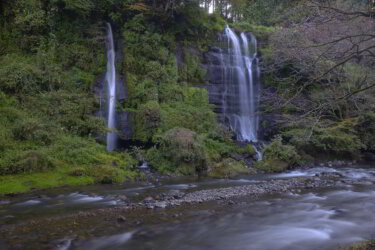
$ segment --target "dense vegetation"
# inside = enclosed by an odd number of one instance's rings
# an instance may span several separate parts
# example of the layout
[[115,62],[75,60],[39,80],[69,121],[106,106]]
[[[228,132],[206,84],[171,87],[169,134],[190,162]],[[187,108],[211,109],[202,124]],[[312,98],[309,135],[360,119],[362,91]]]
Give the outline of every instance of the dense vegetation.
[[[239,30],[255,33],[262,42],[262,52],[266,69],[262,113],[277,115],[276,124],[270,124],[266,118],[262,124],[266,140],[274,139],[265,150],[265,160],[256,165],[261,169],[278,171],[295,166],[323,154],[333,157],[359,158],[361,152],[374,150],[375,120],[373,90],[375,75],[374,66],[374,9],[371,1],[334,0],[330,6],[323,2],[261,0],[241,1],[148,1],[140,2],[129,0],[5,0],[0,3],[0,193],[22,192],[35,188],[72,184],[111,183],[142,177],[136,169],[138,161],[146,159],[155,170],[170,174],[209,174],[213,176],[230,176],[235,172],[246,172],[243,162],[236,155],[254,157],[252,146],[239,147],[233,142],[231,132],[217,122],[206,90],[193,86],[205,82],[205,73],[200,66],[199,58],[191,50],[201,53],[206,50],[227,22]],[[117,108],[130,113],[132,123],[132,140],[143,147],[130,147],[120,152],[106,152],[105,147],[96,141],[97,136],[106,133],[105,122],[93,115],[98,108],[92,86],[104,72],[106,63],[104,40],[105,22],[111,22],[115,31],[115,39],[121,41],[122,63],[117,65],[118,74],[124,75],[130,97]],[[183,62],[176,62],[176,51],[183,51]]]

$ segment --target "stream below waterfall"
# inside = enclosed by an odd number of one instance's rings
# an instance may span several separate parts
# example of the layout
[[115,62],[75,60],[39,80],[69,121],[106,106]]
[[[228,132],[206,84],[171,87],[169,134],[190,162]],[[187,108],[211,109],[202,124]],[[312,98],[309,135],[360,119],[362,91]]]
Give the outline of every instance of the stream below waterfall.
[[[367,166],[351,166],[337,168],[319,167],[279,174],[247,176],[232,180],[208,179],[181,179],[165,180],[155,184],[112,186],[91,186],[72,192],[71,188],[64,188],[10,197],[3,197],[0,201],[0,218],[1,228],[0,249],[164,249],[337,249],[357,241],[375,238],[375,169]],[[277,179],[286,179],[318,177],[334,173],[336,179],[355,180],[355,184],[345,184],[338,187],[314,188],[301,190],[294,189],[284,193],[263,195],[256,199],[245,196],[227,201],[211,201],[190,205],[153,209],[142,209],[122,213],[128,223],[125,227],[118,221],[111,222],[109,217],[94,215],[84,220],[64,218],[65,215],[94,211],[120,207],[130,200],[135,203],[168,192],[179,192],[183,194],[195,191],[262,183]],[[50,218],[61,217],[54,222],[50,223]]]

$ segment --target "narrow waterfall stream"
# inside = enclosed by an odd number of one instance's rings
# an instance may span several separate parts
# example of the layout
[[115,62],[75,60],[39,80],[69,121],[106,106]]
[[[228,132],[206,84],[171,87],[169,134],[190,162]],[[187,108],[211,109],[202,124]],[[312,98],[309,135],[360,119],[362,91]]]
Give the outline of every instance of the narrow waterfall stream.
[[116,127],[116,117],[115,119],[116,111],[116,79],[115,56],[115,50],[112,29],[111,25],[107,22],[107,35],[106,39],[107,53],[107,66],[106,79],[108,86],[108,129],[110,130],[107,134],[107,151],[111,151],[115,150],[116,146],[116,133],[113,131]]
[[260,72],[259,63],[257,57],[257,43],[254,36],[250,34],[250,45],[249,42],[248,35],[241,32],[240,39],[233,30],[226,26],[225,33],[225,37],[227,41],[228,51],[228,59],[221,64],[225,67],[224,72],[226,81],[225,82],[226,87],[224,105],[224,114],[226,122],[228,122],[230,127],[236,134],[238,141],[257,142],[258,119],[257,112],[256,114],[259,98],[260,89],[259,76]]

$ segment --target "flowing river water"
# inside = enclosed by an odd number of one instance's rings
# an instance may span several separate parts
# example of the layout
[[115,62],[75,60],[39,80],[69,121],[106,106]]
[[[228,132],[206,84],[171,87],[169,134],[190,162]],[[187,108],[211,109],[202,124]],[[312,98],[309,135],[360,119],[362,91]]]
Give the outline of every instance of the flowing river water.
[[[2,235],[0,242],[0,249],[152,249],[337,249],[358,241],[375,238],[375,168],[361,166],[336,168],[320,167],[280,174],[248,176],[233,180],[204,179],[199,181],[192,179],[171,180],[147,185],[119,186],[97,186],[85,187],[79,192],[72,192],[68,189],[61,189],[0,199],[0,218]],[[281,193],[273,193],[262,195],[257,198],[244,196],[229,201],[225,200],[214,201],[163,208],[150,209],[144,208],[123,213],[113,221],[105,213],[111,214],[111,208],[124,206],[130,200],[134,203],[170,192],[182,195],[199,190],[206,190],[225,187],[242,186],[259,183],[266,183],[274,179],[317,178],[331,174],[339,181],[342,179],[343,185],[322,188],[294,189]],[[63,217],[67,215],[85,213],[84,220],[77,217]],[[91,211],[96,211],[100,209],[101,213],[86,216]],[[127,221],[122,225],[121,220]]]

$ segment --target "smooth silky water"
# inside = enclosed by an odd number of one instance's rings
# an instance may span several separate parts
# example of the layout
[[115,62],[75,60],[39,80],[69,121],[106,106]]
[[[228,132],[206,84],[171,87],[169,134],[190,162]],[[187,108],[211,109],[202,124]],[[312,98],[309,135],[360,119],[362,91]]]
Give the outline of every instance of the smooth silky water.
[[[339,169],[325,168],[316,168],[303,171],[296,171],[285,174],[268,176],[267,178],[291,178],[303,176],[313,176],[322,172],[336,172],[348,179],[361,179],[363,184],[359,185],[350,185],[340,188],[328,188],[263,197],[262,199],[252,201],[244,199],[223,213],[218,214],[201,212],[191,209],[197,215],[190,220],[180,223],[165,223],[148,227],[147,231],[154,232],[147,238],[137,237],[137,231],[131,231],[105,237],[83,241],[71,246],[69,249],[215,249],[333,249],[363,240],[375,238],[375,170],[363,168],[343,168]],[[210,208],[215,209],[214,205]]]
[[109,130],[107,134],[107,150],[112,151],[116,149],[116,144],[117,136],[114,131],[116,127],[116,80],[115,56],[115,49],[113,36],[111,24],[107,23],[107,35],[106,39],[107,53],[107,63],[106,80],[108,88],[108,111],[107,126]]
[[[98,237],[81,240],[73,239],[71,233],[67,232],[60,249],[332,249],[358,241],[375,238],[375,168],[356,167],[330,168],[323,167],[292,171],[287,173],[246,177],[234,180],[197,179],[185,179],[165,181],[157,184],[125,186],[97,186],[88,187],[81,192],[71,192],[65,189],[51,191],[36,195],[31,194],[0,200],[0,214],[2,223],[15,223],[23,220],[68,214],[79,211],[88,211],[92,209],[123,205],[116,195],[125,195],[134,201],[170,190],[180,190],[187,193],[195,190],[247,184],[257,182],[265,182],[271,179],[315,176],[321,173],[334,172],[348,180],[360,180],[361,185],[348,185],[338,188],[328,188],[297,191],[276,195],[268,195],[256,200],[244,197],[231,206],[218,202],[213,202],[185,208],[184,218],[177,222],[173,216],[173,209],[162,210],[168,219],[158,223],[144,224],[132,230],[99,228]],[[100,218],[93,218],[93,225],[88,225],[89,228],[98,228]],[[139,237],[139,230],[151,232],[147,237]]]

